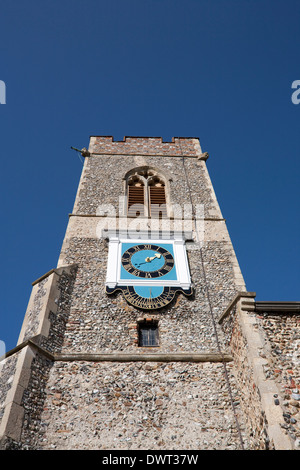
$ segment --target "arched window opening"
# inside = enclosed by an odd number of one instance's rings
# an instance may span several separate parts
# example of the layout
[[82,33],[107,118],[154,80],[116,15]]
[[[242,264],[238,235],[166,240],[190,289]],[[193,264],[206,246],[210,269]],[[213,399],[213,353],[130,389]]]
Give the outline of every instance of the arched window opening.
[[142,168],[135,171],[127,178],[127,214],[129,217],[148,216],[155,218],[167,218],[167,206],[166,187],[165,182],[161,176],[160,177],[155,170]]

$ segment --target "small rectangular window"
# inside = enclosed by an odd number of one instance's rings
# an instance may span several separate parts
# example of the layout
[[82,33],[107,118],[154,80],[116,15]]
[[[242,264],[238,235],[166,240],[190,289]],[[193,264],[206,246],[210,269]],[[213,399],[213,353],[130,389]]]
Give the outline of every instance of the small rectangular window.
[[155,347],[159,345],[158,330],[158,324],[155,322],[144,322],[139,324],[139,346],[146,347]]

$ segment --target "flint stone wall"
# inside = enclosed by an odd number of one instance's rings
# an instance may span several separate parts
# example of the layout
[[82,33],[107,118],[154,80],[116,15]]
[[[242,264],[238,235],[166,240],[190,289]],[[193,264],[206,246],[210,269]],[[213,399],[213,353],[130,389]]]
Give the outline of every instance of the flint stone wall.
[[[237,384],[241,393],[241,408],[244,414],[246,426],[249,433],[250,448],[273,449],[274,443],[269,435],[270,421],[273,415],[278,415],[277,422],[278,428],[290,443],[290,449],[300,450],[300,352],[299,348],[300,340],[300,314],[287,314],[283,312],[258,314],[253,311],[246,313],[253,321],[254,328],[261,339],[260,347],[257,352],[261,359],[261,375],[260,380],[263,385],[260,391],[260,381],[255,377],[253,365],[249,359],[249,353],[250,345],[241,326],[241,312],[235,305],[228,316],[222,323],[226,343],[230,348],[234,361],[234,372]],[[271,390],[268,404],[269,416],[267,416],[262,406],[262,390]],[[280,448],[277,442],[277,449]]]
[[268,361],[264,368],[265,377],[276,382],[278,386],[280,393],[277,399],[282,405],[283,410],[281,426],[294,442],[295,448],[300,450],[300,314],[287,314],[283,313],[275,314],[266,313],[256,316],[260,328],[263,332],[267,343],[266,354]]
[[[128,363],[124,364],[98,363],[60,363],[56,362],[51,371],[47,396],[42,417],[42,428],[45,432],[40,434],[39,447],[49,449],[189,449],[240,449],[240,438],[232,410],[222,364],[160,363]],[[234,397],[237,413],[239,413],[239,395],[235,392]],[[234,382],[234,377],[230,373],[230,380]]]
[[[206,293],[206,287],[204,283],[199,251],[195,250],[188,252],[189,263],[192,276],[195,281],[195,294],[191,299],[179,294],[172,304],[154,314],[136,309],[125,301],[121,293],[110,296],[105,294],[106,261],[108,244],[105,240],[77,239],[70,240],[66,261],[71,264],[76,260],[79,264],[77,275],[72,296],[72,305],[69,316],[64,337],[64,348],[69,351],[105,352],[118,351],[143,353],[143,348],[138,348],[133,335],[138,319],[153,316],[159,320],[160,340],[159,352],[170,352],[191,351],[198,352],[218,350],[214,326],[214,317],[223,310],[235,293],[232,268],[228,260],[230,253],[226,244],[222,245],[208,244],[204,251],[204,259],[207,266],[206,272],[207,280],[213,306],[212,316]],[[221,334],[220,341],[223,347],[222,338]]]

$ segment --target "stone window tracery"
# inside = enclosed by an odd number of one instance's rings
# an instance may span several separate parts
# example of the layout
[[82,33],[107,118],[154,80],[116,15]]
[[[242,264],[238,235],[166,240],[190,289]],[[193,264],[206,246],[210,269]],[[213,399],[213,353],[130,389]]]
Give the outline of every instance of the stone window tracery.
[[141,169],[134,171],[128,176],[126,188],[127,196],[127,215],[130,217],[146,216],[156,218],[164,218],[168,216],[167,209],[166,184],[163,177],[162,177],[154,170],[148,169]]

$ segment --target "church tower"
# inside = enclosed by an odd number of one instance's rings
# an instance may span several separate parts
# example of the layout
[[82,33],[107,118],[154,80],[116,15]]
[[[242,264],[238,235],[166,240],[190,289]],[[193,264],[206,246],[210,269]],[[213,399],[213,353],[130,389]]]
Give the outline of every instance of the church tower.
[[273,397],[280,392],[274,382],[263,377],[263,343],[256,324],[255,293],[247,292],[235,253],[207,169],[208,154],[202,152],[198,138],[173,138],[170,143],[155,137],[127,137],[121,142],[107,136],[92,136],[87,150],[83,148],[84,164],[73,210],[70,216],[57,266],[35,281],[17,346],[1,361],[0,434],[2,449],[95,449],[103,450],[240,449],[292,448],[291,438],[280,425],[281,416]]

